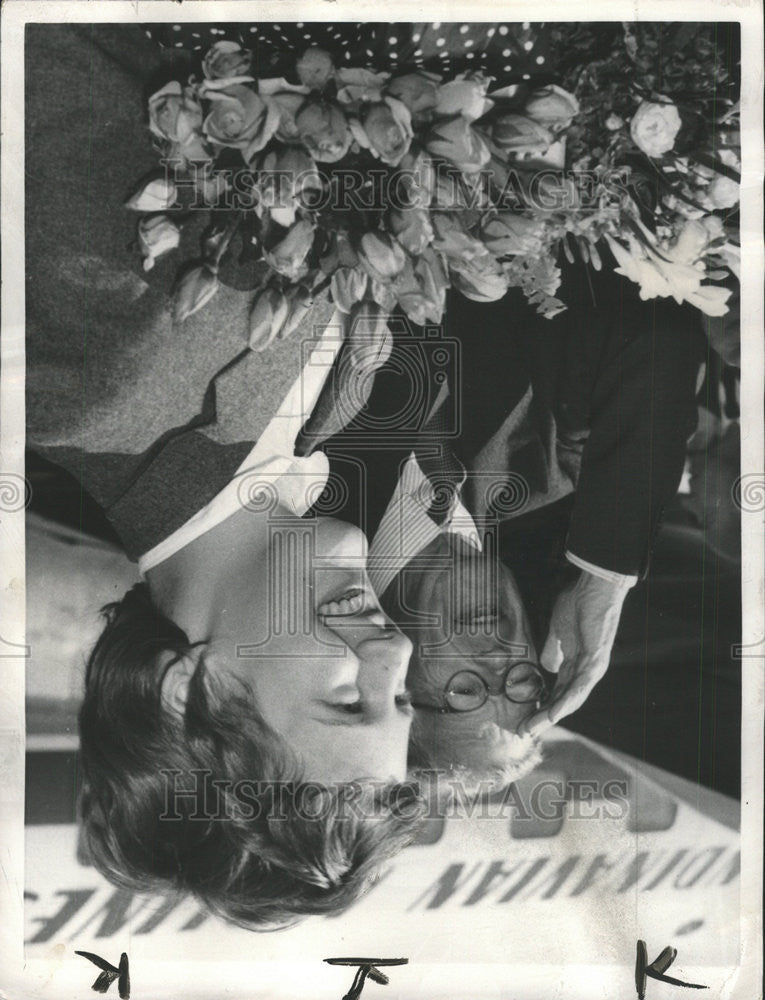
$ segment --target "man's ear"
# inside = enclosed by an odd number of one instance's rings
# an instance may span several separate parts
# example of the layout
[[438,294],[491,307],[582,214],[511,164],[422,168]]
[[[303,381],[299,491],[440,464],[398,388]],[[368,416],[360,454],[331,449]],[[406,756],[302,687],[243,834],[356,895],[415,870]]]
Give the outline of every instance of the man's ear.
[[164,710],[183,720],[185,711],[190,681],[198,665],[198,658],[189,655],[183,657],[172,664],[165,672],[161,687],[161,702]]

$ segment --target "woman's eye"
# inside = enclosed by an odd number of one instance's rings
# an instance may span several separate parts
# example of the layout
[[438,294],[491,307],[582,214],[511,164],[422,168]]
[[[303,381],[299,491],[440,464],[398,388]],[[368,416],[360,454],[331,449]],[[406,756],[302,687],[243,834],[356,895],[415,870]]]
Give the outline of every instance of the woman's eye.
[[355,701],[357,702],[336,703],[333,707],[348,714],[361,714],[363,710],[363,705],[361,701]]
[[410,692],[405,692],[401,694],[395,696],[395,702],[397,706],[402,707],[410,706],[412,703],[412,696]]

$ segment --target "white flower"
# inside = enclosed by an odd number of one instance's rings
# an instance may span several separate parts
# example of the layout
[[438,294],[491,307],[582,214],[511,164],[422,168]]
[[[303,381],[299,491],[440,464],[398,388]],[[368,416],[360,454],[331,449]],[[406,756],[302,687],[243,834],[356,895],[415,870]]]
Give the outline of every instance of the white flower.
[[174,181],[166,177],[160,177],[149,181],[144,186],[125,202],[126,207],[136,211],[151,212],[165,211],[175,202],[177,195],[177,189]]
[[494,106],[494,102],[487,98],[487,90],[491,79],[478,75],[467,80],[464,73],[452,81],[442,85],[438,88],[436,105],[434,110],[437,115],[446,116],[460,114],[469,121],[474,121],[483,116]]
[[656,103],[644,101],[638,108],[631,122],[630,130],[633,141],[649,157],[659,157],[671,150],[682,123],[678,110],[673,103]]
[[142,218],[139,223],[138,230],[139,245],[144,256],[143,268],[147,271],[152,269],[157,258],[177,247],[180,240],[180,231],[176,224],[165,215],[156,215]]
[[679,305],[686,301],[707,315],[720,317],[729,311],[726,304],[732,290],[717,286],[700,284],[705,276],[703,264],[697,266],[672,260],[662,260],[650,248],[641,246],[631,237],[626,237],[629,249],[606,233],[606,239],[619,265],[614,270],[640,286],[640,299],[645,300],[658,297],[673,297]]
[[706,195],[709,202],[713,208],[720,209],[725,209],[734,207],[739,202],[739,184],[725,176],[717,176],[709,185],[706,190]]

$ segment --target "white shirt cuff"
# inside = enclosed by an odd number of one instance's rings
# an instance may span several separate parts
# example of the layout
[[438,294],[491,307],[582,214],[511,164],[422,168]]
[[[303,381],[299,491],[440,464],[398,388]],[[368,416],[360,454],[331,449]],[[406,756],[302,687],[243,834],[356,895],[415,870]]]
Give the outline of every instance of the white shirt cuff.
[[565,554],[568,561],[579,568],[595,576],[627,589],[633,587],[638,581],[638,575],[629,575],[623,574],[600,567],[580,558],[567,549]]

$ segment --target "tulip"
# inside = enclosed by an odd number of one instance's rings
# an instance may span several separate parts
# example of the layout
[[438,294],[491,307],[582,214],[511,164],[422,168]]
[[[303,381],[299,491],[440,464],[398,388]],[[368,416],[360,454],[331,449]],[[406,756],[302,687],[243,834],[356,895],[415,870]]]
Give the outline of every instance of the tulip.
[[174,321],[179,324],[203,307],[218,292],[219,284],[217,276],[208,266],[202,265],[187,271],[176,288],[174,306]]
[[260,184],[261,204],[270,210],[272,218],[281,225],[289,227],[295,222],[296,212],[304,196],[311,190],[316,191],[321,189],[321,180],[313,160],[307,152],[297,147],[287,147],[267,153],[263,160],[260,172]]
[[414,72],[392,79],[386,89],[388,94],[400,101],[408,108],[414,121],[419,122],[427,120],[428,114],[435,108],[438,101],[439,88],[437,86],[438,77],[433,74],[418,73]]
[[388,324],[388,315],[381,305],[367,301],[356,303],[350,314],[347,337],[349,348],[349,358],[353,369],[364,372],[368,375],[380,368],[388,359],[392,350],[393,340]]
[[454,168],[448,170],[439,170],[430,206],[435,210],[442,211],[446,210],[463,212],[472,208],[472,195],[466,184],[467,177],[482,175],[464,175]]
[[448,116],[459,114],[468,121],[473,121],[483,116],[494,106],[494,102],[488,99],[486,95],[490,80],[479,74],[469,79],[457,79],[441,86],[438,91],[438,98],[435,110],[436,114],[443,116]]
[[409,152],[403,157],[399,165],[400,172],[397,176],[401,184],[395,188],[397,199],[397,207],[428,208],[431,202],[436,183],[436,171],[432,161],[428,155],[422,151],[413,152],[411,148]]
[[138,224],[138,238],[140,247],[145,259],[143,265],[145,271],[152,269],[157,258],[176,248],[180,241],[180,231],[177,225],[165,215],[143,217]]
[[160,162],[166,164],[179,171],[196,175],[199,172],[190,170],[192,164],[198,164],[200,170],[211,164],[214,157],[209,145],[202,134],[193,134],[185,142],[174,142],[167,145],[163,158]]
[[292,225],[283,239],[264,253],[264,259],[275,271],[293,281],[299,280],[307,271],[306,258],[312,247],[314,239],[314,226],[307,220],[301,220]]
[[549,85],[534,91],[526,102],[524,110],[526,115],[533,120],[551,130],[559,131],[569,126],[575,115],[579,114],[579,103],[575,96],[556,85]]
[[541,252],[542,246],[541,238],[543,225],[540,220],[534,219],[508,212],[503,212],[487,219],[482,223],[480,233],[483,243],[492,254],[499,257],[507,255],[537,253]]
[[291,336],[301,325],[303,321],[312,308],[314,303],[313,297],[310,290],[304,286],[300,285],[291,289],[286,293],[289,305],[289,311],[286,319],[279,331],[278,338],[284,340]]
[[251,311],[249,325],[249,347],[254,351],[261,351],[270,345],[279,334],[288,318],[290,310],[290,304],[286,296],[275,288],[266,288],[256,298]]
[[340,267],[332,274],[330,286],[332,299],[340,312],[349,313],[355,303],[361,301],[366,293],[368,282],[368,275],[358,267]]
[[125,207],[136,211],[151,212],[164,211],[173,205],[177,197],[177,189],[174,181],[166,177],[160,177],[151,180],[146,183],[130,198],[125,203]]
[[432,241],[434,234],[428,211],[424,209],[411,208],[402,210],[394,209],[389,213],[388,222],[390,230],[404,249],[416,256],[420,255]]
[[395,284],[399,305],[409,318],[418,325],[423,325],[427,322],[441,323],[445,302],[445,293],[448,286],[448,279],[438,256],[433,250],[429,248],[423,256],[419,257],[414,266],[409,266]]
[[393,280],[404,268],[406,261],[406,256],[404,250],[389,234],[382,232],[367,232],[361,238],[358,249],[359,264],[371,279],[384,284]]
[[554,141],[554,136],[549,130],[533,120],[525,116],[513,113],[507,113],[498,117],[492,127],[492,139],[496,146],[508,155],[517,156],[530,155],[544,153]]
[[369,290],[372,300],[388,313],[391,313],[395,308],[397,300],[397,296],[391,285],[377,281],[371,280],[369,286]]
[[355,105],[359,104],[380,102],[383,98],[382,90],[391,75],[386,72],[377,73],[362,67],[356,67],[346,68],[340,67],[336,74],[338,89],[336,99],[342,103]]
[[305,102],[305,96],[297,91],[292,90],[277,92],[270,96],[270,100],[278,109],[280,115],[278,128],[274,137],[283,142],[294,142],[300,139],[299,133],[295,119],[298,112]]
[[434,231],[433,247],[451,258],[462,258],[466,260],[485,256],[488,252],[482,242],[466,232],[458,215],[451,213],[438,212],[433,214],[432,219]]
[[458,115],[452,118],[435,124],[425,138],[425,146],[431,154],[452,163],[465,173],[476,173],[489,161],[491,154],[485,141],[470,125],[464,117]]
[[450,269],[454,287],[471,300],[481,302],[495,301],[503,297],[508,289],[508,278],[498,263],[487,252],[486,256],[472,261],[450,261]]

